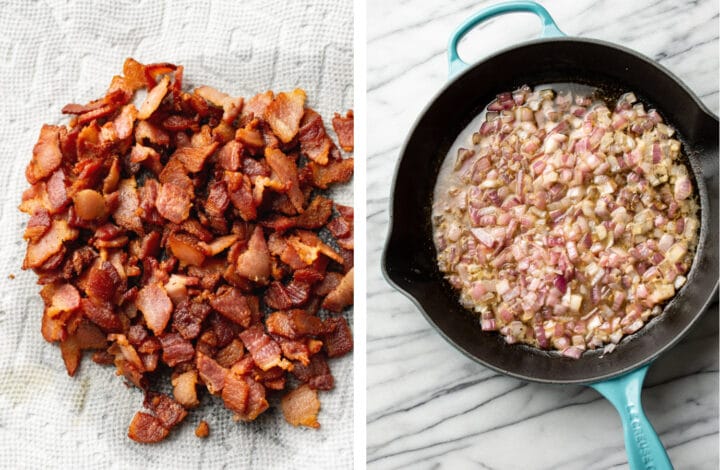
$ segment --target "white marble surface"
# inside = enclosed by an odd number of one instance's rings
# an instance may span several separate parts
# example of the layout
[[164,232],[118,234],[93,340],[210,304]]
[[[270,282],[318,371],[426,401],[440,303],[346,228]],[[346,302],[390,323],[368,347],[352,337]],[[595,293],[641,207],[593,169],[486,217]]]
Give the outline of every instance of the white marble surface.
[[[627,467],[620,422],[612,406],[590,388],[531,385],[496,374],[464,357],[437,335],[412,304],[384,281],[379,268],[388,219],[388,194],[401,143],[421,110],[446,80],[445,48],[450,32],[465,18],[492,2],[470,0],[435,2],[416,0],[397,2],[373,0],[368,3],[368,121],[369,151],[367,175],[368,219],[368,404],[367,457],[370,468],[598,469]],[[591,1],[543,1],[566,34],[601,39],[625,45],[655,59],[679,76],[716,114],[718,110],[718,5],[716,1]],[[718,469],[718,308],[716,303],[686,339],[652,366],[643,395],[645,407],[677,469]],[[540,24],[532,15],[506,16],[472,32],[460,49],[467,60],[478,59],[500,48],[535,36]]]

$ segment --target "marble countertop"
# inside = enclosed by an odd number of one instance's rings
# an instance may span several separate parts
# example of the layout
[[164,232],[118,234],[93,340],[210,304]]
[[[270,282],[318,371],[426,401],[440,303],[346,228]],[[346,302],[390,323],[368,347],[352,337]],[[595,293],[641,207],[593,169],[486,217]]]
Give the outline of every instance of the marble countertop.
[[[524,383],[498,374],[467,359],[438,336],[412,304],[385,282],[380,271],[380,259],[388,222],[388,194],[400,147],[417,115],[446,81],[446,42],[453,29],[468,16],[493,2],[470,0],[436,2],[371,0],[368,5],[368,121],[369,152],[367,173],[368,229],[367,459],[370,468],[591,469],[627,468],[620,421],[612,406],[591,389],[578,386],[552,386]],[[566,34],[610,41],[630,47],[656,60],[680,77],[714,113],[718,113],[718,6],[716,1],[584,1],[542,1]],[[718,467],[718,306],[715,302],[692,333],[651,367],[643,394],[644,406],[677,469]],[[541,25],[533,16],[522,14],[503,17],[471,32],[461,47],[461,54],[468,62],[536,35]]]

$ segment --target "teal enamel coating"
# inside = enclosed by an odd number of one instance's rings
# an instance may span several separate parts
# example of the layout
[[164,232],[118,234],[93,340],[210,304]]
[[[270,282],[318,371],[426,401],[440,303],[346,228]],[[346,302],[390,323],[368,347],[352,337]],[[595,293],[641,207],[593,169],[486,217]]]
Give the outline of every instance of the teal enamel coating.
[[542,20],[543,26],[540,36],[542,38],[566,36],[558,27],[549,13],[544,7],[539,4],[532,1],[514,1],[498,4],[484,9],[468,19],[458,27],[451,37],[448,46],[449,76],[452,77],[466,68],[469,65],[460,59],[457,50],[459,42],[464,35],[473,28],[479,24],[487,20],[500,15],[516,12],[527,12],[535,14]]
[[631,469],[661,470],[674,469],[659,437],[644,413],[641,402],[641,395],[642,385],[649,366],[644,366],[622,376],[609,380],[588,385],[596,390],[612,403],[621,417],[629,465]]
[[[649,364],[614,379],[587,385],[596,390],[612,403],[620,415],[623,427],[628,461],[631,470],[673,470],[672,465],[660,439],[645,414],[641,404],[641,389]],[[458,27],[451,37],[448,46],[449,76],[451,78],[470,66],[459,58],[457,48],[462,37],[475,26],[493,17],[514,12],[529,12],[535,14],[542,20],[543,26],[540,37],[544,38],[565,36],[544,7],[532,1],[514,1],[499,4],[486,8],[468,19]]]

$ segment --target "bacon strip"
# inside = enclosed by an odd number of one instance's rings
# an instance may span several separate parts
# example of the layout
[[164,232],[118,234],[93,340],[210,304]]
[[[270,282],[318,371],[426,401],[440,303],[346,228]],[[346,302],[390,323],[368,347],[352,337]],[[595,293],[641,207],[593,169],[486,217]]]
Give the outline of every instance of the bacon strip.
[[336,112],[332,120],[332,125],[338,137],[340,145],[346,152],[352,152],[354,147],[354,115],[352,110],[349,110],[344,118]]

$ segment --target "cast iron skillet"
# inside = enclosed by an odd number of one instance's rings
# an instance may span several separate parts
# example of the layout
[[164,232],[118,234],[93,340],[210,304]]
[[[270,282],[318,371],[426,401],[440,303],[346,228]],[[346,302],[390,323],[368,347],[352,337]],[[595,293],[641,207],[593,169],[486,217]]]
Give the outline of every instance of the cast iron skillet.
[[[412,300],[427,319],[447,341],[470,358],[503,374],[534,382],[590,385],[611,401],[621,414],[630,466],[634,468],[672,468],[661,442],[643,412],[640,401],[642,382],[651,361],[675,344],[693,325],[716,294],[718,279],[718,121],[680,80],[660,65],[629,49],[596,40],[565,37],[544,8],[533,1],[503,3],[484,10],[468,20],[454,33],[449,44],[450,80],[422,113],[406,141],[396,170],[390,213],[390,227],[382,262],[384,274],[389,282]],[[637,333],[624,339],[613,353],[600,357],[601,351],[585,353],[578,361],[522,345],[507,345],[498,333],[483,332],[478,322],[459,303],[456,294],[438,270],[431,226],[431,202],[439,167],[455,138],[466,126],[498,93],[515,89],[523,84],[534,85],[559,82],[578,82],[606,89],[632,91],[648,106],[657,108],[665,120],[676,128],[693,175],[701,206],[701,228],[697,252],[686,284],[660,314]],[[542,39],[526,42],[497,53],[470,67],[457,56],[457,43],[472,27],[494,16],[514,11],[533,12],[543,21]]]

